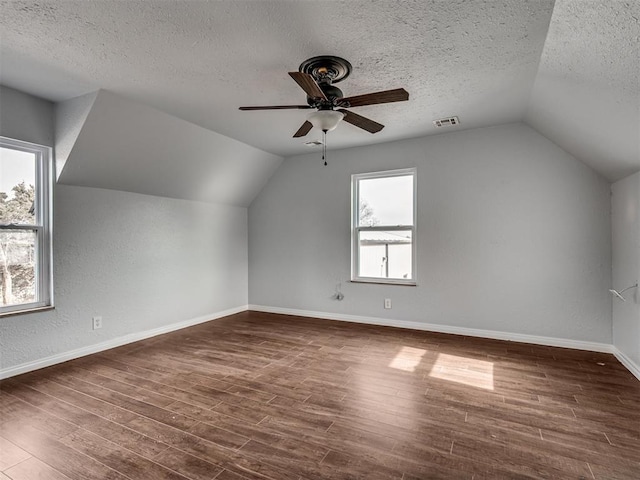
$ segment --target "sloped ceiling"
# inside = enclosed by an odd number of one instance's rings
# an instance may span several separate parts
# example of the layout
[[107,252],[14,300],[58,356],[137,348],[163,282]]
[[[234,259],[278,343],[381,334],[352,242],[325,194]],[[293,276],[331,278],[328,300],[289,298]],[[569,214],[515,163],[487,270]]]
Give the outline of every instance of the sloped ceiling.
[[355,66],[352,75],[338,85],[348,96],[404,86],[411,94],[407,103],[361,107],[357,111],[387,126],[375,136],[346,124],[331,134],[329,148],[348,147],[436,133],[431,121],[444,116],[459,115],[463,129],[521,120],[524,115],[553,9],[553,0],[442,0],[250,1],[181,1],[147,0],[109,1],[105,0],[23,1],[2,2],[1,83],[58,102],[103,88],[279,156],[309,152],[302,139],[291,138],[309,113],[304,111],[240,112],[238,106],[261,104],[305,104],[305,94],[286,73],[297,70],[301,62],[315,55],[330,54],[345,57]]
[[[281,157],[310,151],[303,141],[319,138],[314,130],[304,139],[290,138],[307,116],[305,111],[239,112],[238,105],[304,104],[304,94],[288,76],[305,58],[328,53],[349,59],[355,70],[340,86],[348,96],[403,86],[411,93],[409,102],[358,108],[358,112],[386,125],[382,132],[372,135],[343,122],[328,138],[328,148],[342,148],[438,133],[431,120],[458,114],[463,129],[523,120],[613,181],[640,167],[640,157],[632,151],[638,140],[637,91],[638,26],[635,1],[556,0],[535,0],[370,1],[366,0],[300,2],[277,0],[193,2],[188,1],[138,0],[123,2],[81,0],[51,1],[0,1],[2,36],[0,44],[0,83],[59,103],[104,88],[103,99],[111,95],[115,105],[142,104]],[[122,186],[134,165],[124,162],[93,165],[87,140],[99,142],[100,113],[116,123],[129,114],[104,104],[95,104],[72,152],[61,180],[71,183],[96,183],[96,174]],[[604,104],[611,119],[627,108],[625,129],[616,129],[591,120]],[[169,179],[158,176],[172,167],[154,168],[144,162],[145,182],[170,191]],[[206,168],[206,162],[182,158],[184,170]],[[608,70],[606,62],[621,49],[626,56]],[[566,98],[570,105],[580,108],[570,120],[562,103]],[[601,41],[589,57],[589,45],[594,45],[594,36]],[[259,169],[262,175],[270,175],[270,168]],[[580,94],[579,85],[589,86]],[[162,162],[174,161],[169,155]]]
[[525,119],[527,123],[613,182],[640,170],[640,1],[621,1],[557,0]]
[[59,179],[72,152],[75,146],[79,136],[94,105],[97,98],[98,92],[95,92],[62,102],[55,105],[55,138],[56,178]]
[[[72,111],[74,115],[66,115],[71,125],[80,125],[80,131],[68,154],[64,168],[59,170],[59,183],[81,185],[198,201],[247,207],[281,163],[282,158],[151,108],[103,90],[91,95],[92,103],[88,114],[76,104],[87,105],[86,96],[59,103],[57,119],[61,117],[60,111]],[[55,150],[60,150],[59,139]]]

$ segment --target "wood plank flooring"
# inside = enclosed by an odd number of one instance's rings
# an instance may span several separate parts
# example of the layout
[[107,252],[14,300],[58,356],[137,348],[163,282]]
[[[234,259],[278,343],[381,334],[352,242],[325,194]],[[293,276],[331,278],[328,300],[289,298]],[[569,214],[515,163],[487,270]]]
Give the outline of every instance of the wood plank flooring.
[[430,479],[640,479],[640,383],[612,355],[433,333],[250,312],[246,312],[9,379],[0,383],[0,480],[69,480],[102,479],[125,480],[307,480],[328,479],[407,480]]

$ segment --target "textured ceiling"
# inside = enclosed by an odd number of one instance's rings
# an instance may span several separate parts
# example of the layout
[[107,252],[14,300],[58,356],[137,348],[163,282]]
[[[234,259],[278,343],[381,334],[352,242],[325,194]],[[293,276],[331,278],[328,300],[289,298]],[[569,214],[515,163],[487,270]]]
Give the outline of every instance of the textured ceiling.
[[557,0],[525,120],[541,133],[612,181],[616,181],[640,169],[640,1],[621,1]]
[[320,137],[315,130],[303,140],[290,138],[309,114],[304,111],[240,112],[238,106],[261,104],[304,104],[305,93],[286,75],[309,57],[324,54],[340,55],[354,64],[353,74],[339,85],[348,96],[404,86],[411,94],[407,103],[361,107],[356,111],[387,126],[375,136],[344,123],[329,136],[329,148],[346,147],[437,133],[431,120],[457,114],[463,129],[523,120],[553,8],[553,0],[340,1],[105,1],[2,1],[1,83],[58,102],[103,88],[267,151],[284,156],[309,151],[303,142]]
[[612,181],[640,169],[640,114],[639,73],[640,3],[636,0],[363,0],[336,1],[228,0],[209,1],[141,0],[116,1],[100,0],[28,1],[0,0],[0,83],[56,102],[105,89],[282,157],[311,151],[303,142],[320,138],[314,129],[305,139],[290,138],[309,113],[304,111],[239,112],[240,105],[303,104],[306,96],[287,74],[309,57],[328,53],[344,57],[354,65],[353,74],[339,85],[347,96],[400,87],[410,91],[409,102],[358,108],[353,110],[387,126],[374,136],[343,122],[328,138],[328,148],[342,148],[438,133],[431,120],[457,114],[464,129],[523,120]]

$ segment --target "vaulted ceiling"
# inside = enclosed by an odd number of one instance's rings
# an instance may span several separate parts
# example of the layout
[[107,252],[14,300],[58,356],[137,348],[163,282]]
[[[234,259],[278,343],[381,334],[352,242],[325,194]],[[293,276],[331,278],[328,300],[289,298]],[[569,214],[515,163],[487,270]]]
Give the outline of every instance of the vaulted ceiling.
[[[353,64],[353,73],[339,85],[348,96],[400,87],[410,91],[409,102],[357,108],[357,112],[386,125],[385,130],[373,135],[345,123],[329,134],[328,148],[342,148],[439,133],[431,121],[457,114],[461,130],[523,120],[613,182],[640,169],[640,3],[634,0],[442,0],[254,1],[186,1],[132,0],[125,2],[78,0],[52,1],[1,1],[0,83],[59,103],[102,89],[160,111],[277,156],[310,152],[303,142],[320,137],[315,130],[303,139],[291,138],[309,112],[295,110],[240,112],[240,105],[304,104],[305,94],[287,74],[309,57],[326,54],[342,56]],[[68,172],[71,183],[90,171]],[[272,158],[261,174],[269,175],[275,164]],[[192,167],[201,169],[205,163],[201,157]]]
[[640,2],[636,0],[557,0],[525,117],[526,122],[550,139],[612,181],[618,180],[640,169]]

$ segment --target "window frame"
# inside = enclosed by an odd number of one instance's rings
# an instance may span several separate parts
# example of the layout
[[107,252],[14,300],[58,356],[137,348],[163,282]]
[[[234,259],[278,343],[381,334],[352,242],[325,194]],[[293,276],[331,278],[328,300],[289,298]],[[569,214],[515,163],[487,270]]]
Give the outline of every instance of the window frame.
[[35,250],[36,260],[35,265],[37,281],[35,286],[36,290],[36,301],[7,306],[0,306],[0,317],[53,307],[52,245],[53,181],[52,148],[50,147],[7,137],[0,136],[0,147],[34,154],[36,163],[35,174],[35,197],[36,215],[35,224],[0,224],[0,230],[13,230],[34,231],[36,239],[36,246]]
[[[359,283],[370,283],[394,285],[417,286],[417,167],[355,174],[351,175],[351,281]],[[412,176],[413,182],[413,225],[391,225],[359,226],[359,180],[399,177],[397,176]],[[364,231],[411,231],[411,258],[412,278],[404,279],[373,277],[367,277],[358,275],[360,265],[359,234]]]

